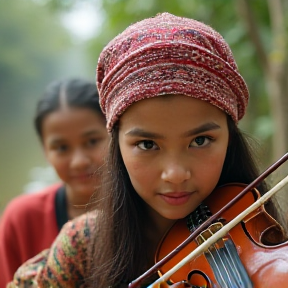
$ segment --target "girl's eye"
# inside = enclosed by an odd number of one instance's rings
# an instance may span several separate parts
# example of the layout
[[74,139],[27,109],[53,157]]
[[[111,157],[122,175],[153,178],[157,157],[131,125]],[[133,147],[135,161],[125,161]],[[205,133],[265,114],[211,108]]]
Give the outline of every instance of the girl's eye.
[[56,147],[55,146],[55,150],[58,152],[62,153],[67,151],[68,150],[68,146],[66,145],[60,145]]
[[151,140],[144,140],[139,142],[135,145],[138,146],[140,149],[145,150],[155,150],[159,147],[155,144],[155,142]]
[[95,138],[91,138],[91,140],[90,138],[87,144],[89,145],[87,146],[95,146],[99,141],[99,140]]
[[211,141],[211,139],[209,137],[205,136],[199,136],[195,138],[190,144],[190,146],[195,147],[199,147],[208,145]]

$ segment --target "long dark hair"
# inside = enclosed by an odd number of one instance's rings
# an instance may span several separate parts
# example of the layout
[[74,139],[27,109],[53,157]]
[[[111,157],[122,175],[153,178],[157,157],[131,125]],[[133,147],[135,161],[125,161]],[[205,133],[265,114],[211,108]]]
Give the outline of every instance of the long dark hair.
[[105,118],[101,110],[99,103],[99,97],[97,89],[95,83],[83,79],[73,78],[69,79],[58,80],[51,82],[45,89],[41,99],[38,101],[36,110],[34,118],[34,126],[37,133],[40,139],[42,139],[42,124],[45,117],[49,114],[57,110],[61,107],[61,97],[63,97],[66,103],[69,107],[88,108],[103,116],[104,121]]
[[[119,283],[128,283],[139,276],[148,269],[147,264],[146,252],[147,250],[144,232],[145,218],[143,202],[134,189],[131,183],[120,152],[118,141],[118,127],[116,126],[113,131],[107,168],[108,179],[106,179],[101,190],[104,192],[100,195],[99,216],[96,221],[96,232],[92,239],[91,252],[91,269],[89,274],[92,275],[91,279],[91,287],[119,287]],[[230,117],[228,117],[228,125],[230,140],[222,173],[218,185],[234,182],[245,183],[251,183],[258,175],[258,170],[254,158],[253,146],[248,138],[242,134]],[[265,183],[261,183],[258,188],[262,194],[266,191]]]

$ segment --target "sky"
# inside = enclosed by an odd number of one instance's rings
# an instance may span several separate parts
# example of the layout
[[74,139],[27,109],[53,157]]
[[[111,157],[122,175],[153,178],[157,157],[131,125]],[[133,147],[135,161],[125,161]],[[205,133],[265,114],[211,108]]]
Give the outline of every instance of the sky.
[[62,16],[62,20],[63,24],[71,33],[73,35],[80,40],[84,41],[96,36],[100,29],[103,19],[101,8],[97,1],[92,3],[86,2],[81,2],[77,4],[73,10],[67,13]]

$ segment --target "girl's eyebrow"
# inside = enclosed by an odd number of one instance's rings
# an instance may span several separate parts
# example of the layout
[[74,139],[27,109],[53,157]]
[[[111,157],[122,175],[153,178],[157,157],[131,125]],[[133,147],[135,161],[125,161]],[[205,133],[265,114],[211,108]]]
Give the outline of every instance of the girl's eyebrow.
[[132,129],[126,133],[125,134],[125,135],[137,137],[151,138],[156,139],[162,139],[166,138],[162,135],[157,133],[145,131],[145,130],[138,128],[134,128]]
[[[213,130],[220,129],[221,127],[217,124],[213,122],[209,122],[192,129],[186,132],[181,136],[184,137],[188,137],[201,133]],[[163,139],[166,138],[162,135],[157,133],[146,131],[140,128],[134,128],[124,134],[126,135],[137,137],[151,138],[156,139]]]
[[86,132],[81,135],[86,137],[89,136],[99,135],[102,135],[102,131],[101,131],[98,129],[94,129],[92,130],[86,131]]
[[193,136],[194,135],[209,131],[218,129],[222,128],[219,125],[213,122],[210,122],[206,123],[188,131],[183,134],[183,137]]
[[[101,131],[96,129],[91,130],[87,131],[80,135],[83,137],[95,136],[102,135]],[[56,137],[51,138],[49,143],[54,144],[56,144],[61,143],[66,141],[66,139],[60,136],[56,136]]]

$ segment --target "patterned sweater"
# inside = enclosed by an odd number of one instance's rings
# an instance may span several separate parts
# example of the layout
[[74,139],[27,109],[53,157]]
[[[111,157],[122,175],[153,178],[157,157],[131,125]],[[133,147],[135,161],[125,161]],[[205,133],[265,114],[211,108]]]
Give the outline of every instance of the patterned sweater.
[[96,213],[88,213],[66,223],[53,244],[50,249],[45,250],[33,258],[24,263],[17,271],[14,276],[14,280],[6,286],[9,288],[34,288],[38,287],[45,288],[51,287],[56,288],[69,288],[73,287],[78,288],[83,288],[88,286],[84,282],[87,263],[87,249],[91,232],[95,224]]
[[[87,264],[89,257],[87,251],[91,237],[90,237],[94,230],[96,219],[96,212],[89,212],[67,222],[63,227],[50,249],[46,249],[39,254],[24,263],[15,273],[13,282],[9,283],[6,288],[87,288],[88,284],[84,281],[91,275],[87,275]],[[146,287],[157,279],[159,275],[155,274],[145,280],[142,287]],[[126,288],[129,284],[121,283],[118,288],[124,287]]]
[[[62,197],[62,190],[65,199],[65,192],[61,182],[47,187],[37,193],[27,194],[23,194],[16,197],[8,204],[0,220],[0,288],[6,287],[7,283],[12,281],[14,274],[19,266],[29,259],[45,249],[50,247],[64,224],[68,221],[66,206],[62,205],[61,206],[56,205],[61,191]],[[59,225],[58,218],[60,214],[65,216],[65,221]]]

